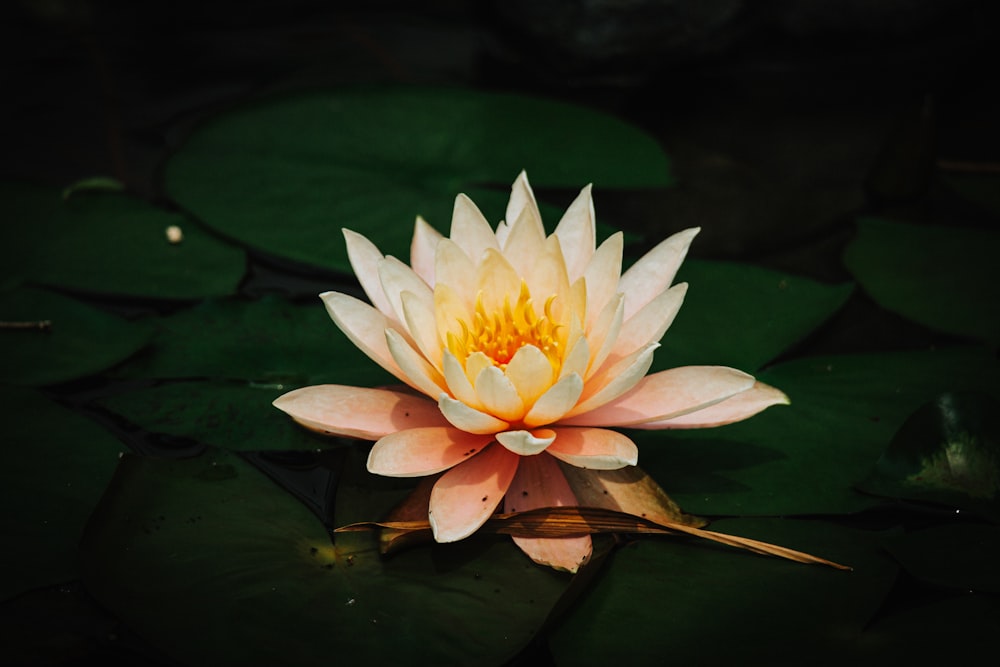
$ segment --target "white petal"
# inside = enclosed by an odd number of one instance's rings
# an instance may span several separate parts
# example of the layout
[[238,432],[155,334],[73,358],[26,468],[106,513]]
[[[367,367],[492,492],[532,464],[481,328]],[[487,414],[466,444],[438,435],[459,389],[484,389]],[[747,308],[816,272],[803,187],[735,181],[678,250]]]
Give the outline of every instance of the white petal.
[[535,269],[545,242],[545,235],[540,222],[535,222],[528,210],[525,210],[513,224],[503,249],[503,255],[509,262],[519,276],[525,276]]
[[405,317],[402,305],[401,294],[405,291],[411,292],[415,296],[425,302],[433,310],[434,299],[432,290],[412,269],[396,258],[390,256],[385,258],[378,263],[378,275],[384,292],[392,307],[392,311],[399,322],[405,323]]
[[400,294],[405,320],[413,339],[423,355],[433,366],[440,368],[441,362],[442,345],[438,336],[436,322],[436,315],[433,302],[427,303],[425,299],[418,298],[411,292],[405,291]]
[[586,337],[580,336],[570,345],[569,350],[564,359],[560,373],[560,377],[574,373],[583,377],[585,374],[589,365],[590,359],[589,343]]
[[348,257],[354,273],[373,306],[385,315],[398,322],[399,319],[384,291],[378,276],[378,264],[384,259],[383,255],[372,242],[362,235],[347,229],[342,229],[347,249]]
[[626,302],[626,319],[631,318],[636,312],[668,287],[672,282],[689,249],[690,245],[701,228],[690,228],[677,233],[664,240],[637,261],[622,275],[618,289],[628,295]]
[[435,261],[435,273],[438,285],[447,287],[454,291],[466,310],[470,310],[474,307],[476,292],[475,282],[469,278],[475,275],[476,267],[474,263],[458,245],[448,239],[444,239],[437,245]]
[[524,415],[525,407],[513,384],[500,369],[495,366],[491,365],[482,370],[475,380],[474,385],[479,402],[483,405],[486,412],[506,421],[517,421]]
[[565,259],[570,282],[582,276],[596,248],[596,232],[595,215],[591,192],[592,185],[587,185],[569,207],[555,229],[554,234],[559,238]]
[[587,307],[587,314],[584,324],[588,331],[594,321],[603,310],[609,300],[623,290],[619,289],[619,278],[621,274],[623,243],[623,236],[622,232],[617,232],[605,240],[597,249],[586,269],[584,275],[586,283]]
[[451,352],[446,350],[443,354],[442,365],[444,376],[452,396],[456,399],[477,409],[482,409],[472,385],[466,374],[465,370],[457,359]]
[[459,194],[456,198],[453,210],[451,229],[449,237],[464,253],[473,263],[477,262],[486,248],[493,248],[499,250],[495,235],[486,219],[471,199],[463,194]]
[[625,299],[624,294],[617,294],[609,301],[599,316],[594,322],[591,330],[587,336],[590,348],[594,355],[588,365],[587,379],[599,371],[614,347],[623,323],[625,309],[624,305]]
[[385,370],[412,387],[417,388],[392,357],[386,342],[385,333],[393,324],[386,316],[371,306],[354,297],[338,292],[326,292],[320,295],[331,318],[352,343]]
[[523,419],[523,423],[529,427],[541,426],[552,423],[560,419],[572,409],[578,400],[584,388],[584,382],[578,374],[572,373],[561,378],[535,402]]
[[[673,322],[682,304],[687,291],[687,283],[680,283],[663,292],[657,296],[622,324],[611,352],[611,357],[618,360],[651,342],[659,341]],[[628,302],[627,294],[624,301]]]
[[447,387],[443,376],[416,350],[405,339],[400,333],[392,329],[386,329],[384,335],[389,351],[393,359],[406,376],[408,384],[425,394],[432,397],[436,396]]
[[443,237],[440,232],[433,228],[421,217],[417,215],[410,251],[412,268],[429,286],[433,287],[435,283],[435,259],[436,247]]
[[477,351],[468,356],[465,361],[465,373],[470,383],[474,384],[481,372],[485,369],[494,365],[492,359],[483,353]]
[[510,380],[525,405],[532,405],[554,382],[554,371],[547,357],[535,345],[523,345],[513,356],[507,366],[505,373]]
[[556,436],[555,432],[549,429],[540,429],[533,432],[525,430],[509,431],[495,434],[496,440],[511,452],[524,456],[532,456],[541,453],[554,441]]
[[658,342],[650,344],[602,371],[588,380],[582,400],[566,415],[570,417],[588,412],[622,395],[632,389],[645,375],[652,363],[654,350],[659,346]]
[[470,433],[481,434],[490,434],[505,430],[510,424],[493,416],[475,409],[466,404],[451,398],[446,393],[442,393],[438,400],[438,406],[446,419],[457,428]]
[[[524,215],[524,223],[536,227],[537,232],[544,236],[544,230],[535,197],[528,181],[526,173],[522,170],[512,186],[512,190],[505,213],[505,219],[513,232],[513,226],[518,224],[519,219]],[[504,242],[502,247],[506,248],[506,243],[510,241],[508,237]],[[500,233],[498,229],[498,238]]]

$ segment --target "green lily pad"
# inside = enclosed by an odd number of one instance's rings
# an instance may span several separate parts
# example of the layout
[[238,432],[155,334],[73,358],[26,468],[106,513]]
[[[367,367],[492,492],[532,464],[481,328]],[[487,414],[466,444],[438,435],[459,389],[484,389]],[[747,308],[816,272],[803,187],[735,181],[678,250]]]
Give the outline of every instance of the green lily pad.
[[333,438],[321,436],[289,423],[288,419],[270,404],[287,390],[280,385],[259,385],[243,382],[205,381],[165,382],[143,389],[133,389],[99,399],[96,404],[124,418],[148,432],[188,438],[213,447],[241,451],[280,450],[307,450],[328,447],[338,443]]
[[[245,271],[245,255],[242,250],[220,241],[183,216],[157,208],[142,200],[122,193],[87,190],[70,190],[70,196],[64,198],[57,189],[13,183],[0,183],[0,207],[5,222],[0,231],[0,273],[36,283],[92,293],[172,299],[189,299],[234,293]],[[180,243],[171,243],[166,232],[171,226],[178,226],[184,236]]]
[[91,307],[75,299],[40,289],[19,288],[8,292],[0,292],[0,320],[6,323],[0,331],[4,352],[0,357],[0,381],[17,385],[43,386],[81,378],[107,369],[125,360],[147,344],[152,335],[151,328],[141,323],[130,322]]
[[288,390],[302,385],[328,383],[369,386],[399,382],[361,352],[343,335],[328,315],[320,299],[304,304],[295,304],[274,295],[267,295],[258,300],[207,300],[170,316],[150,319],[158,332],[149,350],[121,369],[117,376],[125,378],[190,378],[194,377],[243,379]]
[[0,386],[0,404],[3,408],[5,463],[0,469],[0,502],[6,509],[0,516],[0,530],[4,536],[4,547],[0,556],[0,600],[37,587],[52,585],[77,578],[77,544],[86,521],[112,476],[124,446],[108,432],[90,420],[53,402],[34,390]]
[[891,555],[913,576],[924,582],[937,586],[955,589],[964,592],[970,591],[996,593],[1000,592],[1000,577],[996,565],[1000,560],[1000,528],[995,526],[967,523],[939,525],[898,536],[889,541],[886,546]]
[[640,448],[639,465],[658,481],[686,512],[706,516],[731,515],[742,516],[852,513],[885,504],[886,500],[856,491],[855,486],[866,477],[897,429],[915,408],[945,390],[981,390],[1000,397],[1000,365],[991,354],[979,349],[956,348],[917,352],[847,355],[807,358],[779,364],[761,373],[759,379],[788,393],[790,406],[775,406],[743,422],[710,429],[631,432]]
[[[166,189],[174,199],[218,231],[262,251],[295,261],[345,272],[351,271],[340,229],[345,226],[369,237],[387,254],[408,259],[414,218],[419,214],[441,230],[448,230],[455,196],[462,191],[471,197],[494,224],[501,220],[512,182],[523,168],[535,187],[581,187],[593,181],[596,189],[664,187],[670,183],[668,162],[655,138],[606,114],[557,102],[522,96],[460,90],[386,87],[316,91],[264,99],[210,120],[195,132],[165,166]],[[550,227],[559,220],[548,218]]]
[[727,365],[753,372],[802,339],[841,308],[851,294],[853,286],[849,284],[830,285],[753,266],[730,262],[687,260],[681,267],[676,282],[689,282],[689,288],[685,302],[655,355],[654,370],[692,364]]
[[973,510],[996,521],[1000,519],[1000,401],[986,393],[946,393],[919,407],[900,428],[876,463],[873,472],[859,487],[869,493],[901,499],[936,502],[954,508]]
[[171,460],[126,456],[89,525],[81,545],[84,584],[100,603],[128,622],[137,634],[185,665],[315,665],[318,656],[336,656],[343,661],[401,665],[454,664],[502,665],[531,641],[572,578],[532,564],[507,538],[481,537],[454,544],[409,549],[387,559],[379,556],[374,533],[337,533],[332,543],[329,532],[306,507],[236,455],[212,451],[194,459]]
[[614,664],[626,652],[629,664],[661,664],[665,655],[674,664],[800,664],[811,656],[824,656],[830,664],[837,664],[851,640],[858,637],[893,585],[896,568],[878,549],[883,533],[852,529],[817,521],[761,519],[715,521],[709,529],[786,546],[851,566],[851,573],[817,565],[806,565],[673,537],[639,540],[616,551],[592,590],[568,615],[551,635],[550,646],[557,665]]
[[995,260],[1000,253],[1000,233],[978,229],[897,223],[878,219],[863,219],[858,222],[858,233],[845,250],[844,260],[847,267],[868,294],[883,307],[937,331],[996,342],[1000,339],[1000,265]]

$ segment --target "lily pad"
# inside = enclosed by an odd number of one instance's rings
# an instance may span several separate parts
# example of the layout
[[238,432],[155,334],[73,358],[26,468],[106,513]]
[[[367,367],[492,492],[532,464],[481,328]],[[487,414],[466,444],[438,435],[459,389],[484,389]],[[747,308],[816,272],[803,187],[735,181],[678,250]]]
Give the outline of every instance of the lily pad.
[[245,382],[203,381],[163,382],[144,389],[126,391],[99,399],[96,403],[149,432],[193,439],[205,445],[238,451],[283,450],[307,450],[332,446],[338,442],[334,439],[318,435],[289,423],[285,416],[272,407],[273,400],[287,391],[282,385],[259,385]]
[[937,331],[996,342],[1000,340],[1000,265],[995,260],[1000,253],[1000,233],[978,229],[900,223],[876,219],[859,220],[857,235],[845,249],[844,260],[847,267],[867,293],[883,307]]
[[534,565],[506,538],[475,538],[455,544],[410,549],[385,559],[378,554],[375,533],[339,533],[334,538],[305,506],[234,454],[211,452],[194,459],[171,460],[126,456],[88,526],[81,548],[84,584],[97,600],[128,622],[138,635],[186,665],[315,665],[318,656],[335,655],[341,660],[401,665],[454,664],[502,665],[531,641],[572,578]]
[[986,393],[946,393],[919,407],[900,428],[876,463],[873,472],[859,487],[869,493],[901,499],[934,502],[950,507],[975,511],[996,521],[1000,520],[1000,400]]
[[731,515],[742,516],[851,513],[886,504],[885,500],[855,491],[856,484],[865,478],[899,427],[918,406],[945,390],[980,390],[1000,397],[1000,365],[992,355],[980,349],[953,348],[918,352],[846,355],[806,358],[776,365],[760,374],[759,379],[788,393],[792,405],[773,407],[743,422],[710,429],[632,432],[640,448],[639,465],[658,481],[686,512],[705,516]]
[[18,385],[43,386],[78,379],[107,369],[125,360],[146,345],[152,335],[151,329],[142,323],[130,322],[87,305],[75,299],[41,289],[19,288],[8,292],[0,292],[0,319],[6,323],[0,331],[4,352],[0,357],[0,381]]
[[936,526],[901,535],[889,541],[886,546],[894,558],[914,577],[929,584],[965,592],[971,591],[993,593],[1000,593],[1000,577],[996,565],[1000,560],[1000,527],[966,522]]
[[6,509],[0,516],[0,529],[4,536],[0,573],[0,600],[36,587],[52,585],[77,578],[77,545],[86,520],[112,476],[124,446],[109,433],[89,419],[57,404],[34,390],[0,386],[0,403],[3,407],[5,465],[0,468],[0,501]]
[[319,298],[310,303],[296,304],[269,294],[258,300],[231,299],[207,300],[170,316],[149,320],[158,332],[149,351],[121,369],[117,376],[127,378],[192,378],[241,379],[288,389],[309,384],[330,383],[369,386],[397,382],[353,345],[332,322]]
[[624,645],[630,664],[661,664],[664,655],[677,664],[801,664],[805,656],[822,655],[835,665],[881,604],[894,582],[896,567],[878,549],[883,533],[857,530],[818,521],[761,519],[753,520],[725,520],[712,523],[710,529],[793,548],[852,566],[852,573],[816,565],[805,565],[673,537],[640,540],[617,550],[593,588],[551,635],[550,646],[557,665],[610,664],[621,660]]
[[653,370],[692,364],[727,365],[753,372],[804,338],[843,306],[854,288],[851,284],[831,285],[754,266],[730,262],[687,260],[681,267],[676,282],[688,281],[689,290],[677,318],[661,341],[662,347],[656,351]]
[[210,226],[257,249],[293,261],[345,272],[350,271],[340,227],[348,227],[371,238],[385,253],[407,259],[414,218],[418,213],[440,229],[448,229],[455,195],[464,191],[495,224],[501,219],[514,177],[524,168],[535,187],[581,187],[593,181],[596,189],[664,187],[670,183],[668,162],[655,138],[609,115],[576,106],[526,96],[444,89],[385,87],[317,91],[267,98],[214,118],[198,129],[166,164],[165,181],[168,194]]
[[[57,189],[13,183],[0,183],[0,204],[5,222],[0,233],[0,259],[3,274],[36,283],[92,293],[165,299],[189,299],[234,293],[245,271],[245,255],[242,250],[220,241],[183,216],[157,208],[142,200],[122,193],[91,191],[73,192],[65,199]],[[169,240],[167,230],[173,225],[181,230],[184,239],[177,244]]]

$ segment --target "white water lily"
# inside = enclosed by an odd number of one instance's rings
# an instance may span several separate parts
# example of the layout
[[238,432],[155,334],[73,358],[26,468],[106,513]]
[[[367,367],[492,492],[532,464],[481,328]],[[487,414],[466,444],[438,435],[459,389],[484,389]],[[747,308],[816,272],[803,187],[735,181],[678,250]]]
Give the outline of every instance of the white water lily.
[[[622,274],[622,233],[615,233],[598,246],[590,185],[583,189],[548,237],[525,173],[514,184],[504,220],[494,231],[473,202],[462,194],[456,198],[450,234],[447,239],[418,217],[411,248],[411,266],[381,252],[364,236],[344,230],[350,262],[371,304],[335,291],[321,295],[333,322],[369,357],[416,392],[332,385],[305,387],[281,396],[274,404],[306,427],[328,433],[375,441],[367,465],[372,473],[402,477],[441,474],[431,492],[427,516],[437,542],[452,542],[473,534],[500,506],[506,512],[579,504],[558,462],[592,470],[613,470],[637,464],[638,452],[630,437],[609,428],[658,429],[710,427],[745,419],[774,404],[789,402],[783,393],[736,369],[718,366],[684,366],[647,375],[655,351],[682,304],[688,285],[670,285],[698,229],[688,229],[668,237]],[[592,551],[590,536],[554,538],[513,538],[534,561],[574,572]]]

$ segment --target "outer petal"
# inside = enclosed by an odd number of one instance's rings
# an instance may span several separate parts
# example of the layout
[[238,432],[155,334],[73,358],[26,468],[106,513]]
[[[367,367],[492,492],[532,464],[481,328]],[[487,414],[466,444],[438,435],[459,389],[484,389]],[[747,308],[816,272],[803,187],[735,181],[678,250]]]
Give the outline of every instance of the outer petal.
[[[558,464],[551,457],[543,455],[521,459],[516,475],[507,491],[504,502],[504,513],[525,511],[545,507],[574,506],[578,503]],[[514,542],[536,563],[575,573],[591,554],[592,542],[589,534],[577,537],[543,538],[513,537]]]
[[554,230],[554,235],[559,238],[565,258],[570,282],[574,281],[582,275],[595,251],[596,243],[596,220],[591,192],[592,185],[588,184],[571,204]]
[[719,426],[748,418],[773,405],[790,404],[789,399],[783,392],[767,384],[756,382],[751,388],[708,407],[669,419],[643,423],[631,426],[631,428],[646,429],[703,428]]
[[646,376],[629,393],[587,412],[562,420],[563,424],[606,426],[633,426],[648,422],[658,422],[707,408],[749,389],[753,386],[755,381],[753,377],[735,369],[718,366],[689,366],[670,369]]
[[419,396],[404,392],[338,385],[317,385],[294,390],[279,397],[273,402],[274,406],[290,415],[295,421],[310,429],[330,434],[369,440],[375,440],[400,430],[434,426],[444,426],[446,421],[435,403]]
[[435,474],[468,460],[487,446],[493,438],[488,435],[473,435],[448,426],[409,429],[384,436],[375,443],[368,457],[367,470],[375,474],[397,477],[411,477]]
[[386,329],[384,335],[389,351],[395,361],[406,376],[406,382],[421,392],[433,397],[437,395],[447,387],[442,375],[398,332],[392,329]]
[[504,496],[514,476],[521,458],[501,446],[493,444],[468,460],[445,473],[435,484],[430,497],[428,516],[436,542],[450,542],[460,540],[472,534],[489,518]]
[[667,238],[634,263],[621,277],[618,290],[628,295],[626,302],[626,319],[631,318],[635,313],[669,286],[687,253],[689,246],[701,228],[690,228],[677,233]]
[[611,470],[636,465],[638,458],[638,449],[631,439],[616,431],[597,428],[555,428],[555,441],[545,450],[551,455],[569,464],[586,469]]
[[347,229],[342,229],[351,266],[363,289],[374,307],[389,318],[398,319],[378,277],[378,264],[385,259],[383,255],[372,242],[362,235]]
[[[658,342],[650,344],[618,362],[609,366],[606,365],[603,370],[588,380],[580,401],[566,416],[571,417],[591,411],[615,399],[632,390],[644,377],[652,363],[654,350],[659,346]],[[587,422],[587,425],[604,425]],[[563,423],[571,423],[564,420],[559,420]]]
[[489,224],[479,209],[470,198],[463,194],[459,194],[455,201],[449,238],[463,250],[466,255],[473,263],[477,262],[486,248],[500,249],[495,236]]
[[438,405],[445,418],[453,425],[461,430],[476,434],[493,434],[504,430],[509,426],[507,422],[473,408],[466,404],[451,398],[443,392],[439,397]]
[[433,287],[435,283],[435,250],[438,243],[443,237],[440,232],[432,228],[422,217],[417,216],[410,250],[411,258],[411,267],[429,286]]
[[672,323],[682,304],[687,290],[687,283],[680,283],[663,292],[653,299],[628,320],[623,323],[619,331],[610,355],[611,359],[618,359],[626,356],[650,342],[659,341]]
[[539,454],[552,444],[556,436],[555,432],[549,429],[539,429],[533,432],[524,430],[503,432],[495,434],[496,439],[499,443],[512,452],[521,456],[533,456]]
[[326,292],[320,294],[328,313],[335,323],[353,344],[384,369],[402,381],[416,388],[392,357],[386,341],[385,332],[394,325],[386,316],[371,306],[354,297],[338,292]]
[[378,274],[383,290],[391,304],[392,310],[397,321],[405,324],[405,317],[402,305],[401,295],[405,292],[409,292],[426,305],[429,310],[433,310],[434,304],[433,291],[412,269],[396,258],[389,256],[378,263]]

